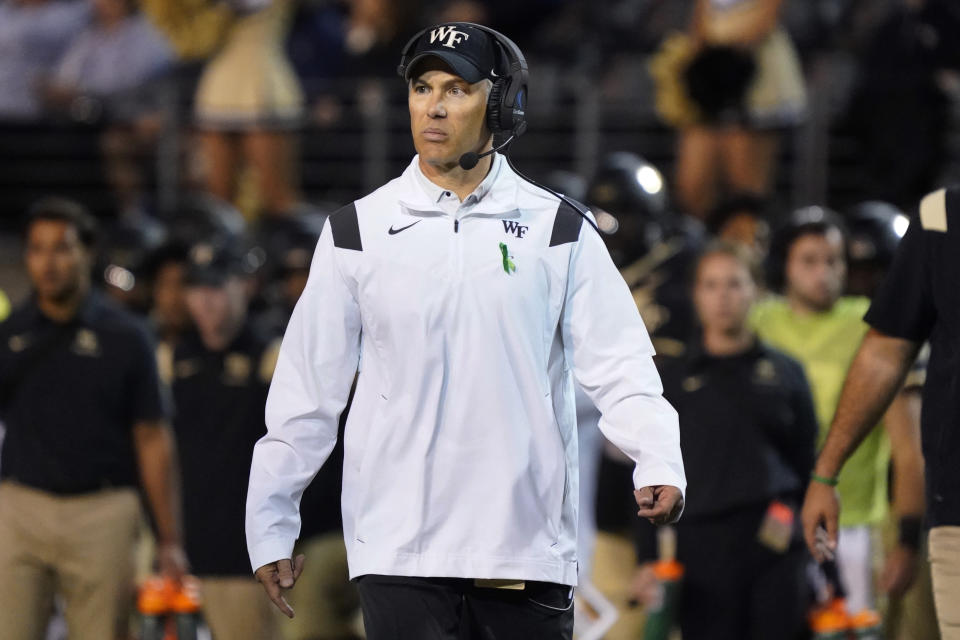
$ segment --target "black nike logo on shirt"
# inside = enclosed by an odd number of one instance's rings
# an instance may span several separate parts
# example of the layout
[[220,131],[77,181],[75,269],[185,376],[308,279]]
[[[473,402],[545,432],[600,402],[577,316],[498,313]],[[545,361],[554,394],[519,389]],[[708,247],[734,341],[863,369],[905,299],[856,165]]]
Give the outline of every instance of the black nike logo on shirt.
[[405,230],[417,224],[423,220],[417,220],[409,225],[402,227],[398,229],[393,229],[392,225],[388,232],[390,236]]

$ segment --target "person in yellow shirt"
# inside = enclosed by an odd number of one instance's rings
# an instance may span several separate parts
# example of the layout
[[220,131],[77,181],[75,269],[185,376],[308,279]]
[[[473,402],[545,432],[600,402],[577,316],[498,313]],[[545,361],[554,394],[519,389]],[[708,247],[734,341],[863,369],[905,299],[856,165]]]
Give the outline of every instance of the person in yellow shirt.
[[[761,339],[801,361],[810,382],[820,431],[818,448],[822,443],[838,403],[845,375],[868,326],[862,321],[870,301],[864,297],[842,297],[846,274],[846,248],[843,224],[835,213],[820,207],[809,207],[795,211],[773,237],[768,268],[770,289],[783,293],[757,305],[751,321]],[[874,429],[864,440],[836,480],[843,507],[837,556],[841,579],[846,590],[848,610],[853,613],[875,606],[874,565],[877,531],[888,512],[888,471],[892,456],[894,471],[894,510],[902,521],[918,521],[923,512],[922,456],[914,442],[913,425],[891,410],[884,419],[884,429]],[[887,592],[900,591],[913,581],[917,556],[909,544],[900,544],[888,555],[882,585]]]

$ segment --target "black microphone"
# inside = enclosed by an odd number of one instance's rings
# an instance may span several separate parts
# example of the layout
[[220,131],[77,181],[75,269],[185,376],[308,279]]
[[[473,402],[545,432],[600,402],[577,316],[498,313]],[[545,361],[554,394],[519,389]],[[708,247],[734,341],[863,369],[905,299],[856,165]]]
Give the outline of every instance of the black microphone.
[[487,151],[479,154],[473,151],[461,155],[458,162],[460,167],[465,170],[470,170],[477,166],[478,163],[481,158],[488,156],[503,149],[511,143],[516,138],[515,134],[512,134],[507,140],[498,146]]

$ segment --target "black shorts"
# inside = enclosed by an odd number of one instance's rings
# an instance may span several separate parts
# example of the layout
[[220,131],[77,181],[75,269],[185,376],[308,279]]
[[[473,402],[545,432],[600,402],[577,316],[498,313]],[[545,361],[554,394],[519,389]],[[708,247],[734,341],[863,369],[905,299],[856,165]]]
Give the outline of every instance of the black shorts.
[[567,585],[527,581],[523,590],[477,587],[472,579],[404,577],[365,575],[356,580],[360,597],[367,640],[571,640],[573,631],[573,588]]

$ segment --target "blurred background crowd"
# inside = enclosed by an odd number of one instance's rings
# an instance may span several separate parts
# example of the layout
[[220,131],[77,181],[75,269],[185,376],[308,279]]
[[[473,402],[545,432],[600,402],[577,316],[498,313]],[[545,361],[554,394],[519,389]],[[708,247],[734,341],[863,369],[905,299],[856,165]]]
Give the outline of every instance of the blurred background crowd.
[[[516,40],[531,64],[529,130],[510,150],[522,171],[590,206],[657,346],[668,400],[702,422],[772,412],[794,434],[755,455],[782,457],[784,471],[718,491],[710,507],[691,497],[676,541],[656,547],[653,533],[635,525],[629,466],[601,442],[590,407],[581,407],[583,547],[581,637],[642,638],[648,613],[664,595],[652,561],[708,535],[714,546],[750,544],[772,498],[794,511],[837,400],[844,372],[866,327],[860,318],[923,195],[960,177],[960,8],[952,0],[136,0],[0,0],[0,320],[30,295],[31,282],[22,265],[23,216],[31,207],[70,208],[54,196],[78,203],[98,220],[93,286],[148,322],[156,339],[160,377],[172,388],[183,481],[188,558],[199,575],[248,575],[249,567],[188,556],[217,548],[217,537],[195,532],[212,521],[206,507],[231,486],[211,477],[249,464],[249,449],[262,431],[262,405],[279,339],[306,280],[312,251],[327,214],[398,175],[412,155],[405,87],[395,74],[401,46],[421,26],[453,19],[488,24]],[[798,539],[788,539],[794,561],[773,583],[801,574],[792,591],[754,585],[732,593],[764,605],[750,587],[808,604],[820,592],[847,592],[850,612],[881,610],[889,638],[936,639],[922,544],[898,538],[898,522],[922,516],[922,468],[916,436],[921,362],[896,414],[865,443],[849,479],[840,478],[851,558],[838,558],[840,578],[812,574]],[[339,470],[334,456],[305,497],[303,543],[313,578],[297,599],[304,614],[289,637],[304,639],[359,637],[339,533]],[[785,366],[776,357],[751,352],[746,369],[703,348],[706,335],[733,326],[793,357]],[[768,560],[731,553],[732,566],[687,554],[691,593],[702,576],[725,576],[738,585]],[[691,489],[737,481],[714,470],[684,449]],[[257,417],[244,431],[197,435],[227,410]],[[212,352],[232,382],[192,382],[190,368]],[[800,362],[799,399],[768,398],[762,383],[789,377]],[[710,391],[711,380],[739,380],[745,386]],[[745,442],[758,436],[747,430],[728,436]],[[743,637],[793,637],[760,631]]]

